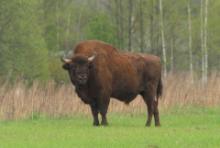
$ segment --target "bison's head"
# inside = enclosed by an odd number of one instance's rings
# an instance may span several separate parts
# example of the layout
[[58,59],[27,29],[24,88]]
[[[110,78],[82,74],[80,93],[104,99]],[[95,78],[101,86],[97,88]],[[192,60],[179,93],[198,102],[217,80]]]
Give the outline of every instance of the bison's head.
[[62,58],[63,63],[63,68],[68,71],[70,78],[73,83],[77,85],[83,85],[87,83],[89,76],[90,69],[92,64],[92,61],[95,59],[96,55],[89,57],[82,55],[74,55],[73,57],[69,59],[70,58]]

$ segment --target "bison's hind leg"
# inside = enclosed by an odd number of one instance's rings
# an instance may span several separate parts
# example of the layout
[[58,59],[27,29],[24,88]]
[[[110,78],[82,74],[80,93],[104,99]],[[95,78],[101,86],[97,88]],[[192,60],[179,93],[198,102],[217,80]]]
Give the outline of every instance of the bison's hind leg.
[[151,124],[152,118],[154,114],[155,123],[155,126],[160,126],[159,114],[158,105],[158,99],[156,97],[156,91],[152,91],[153,90],[151,89],[150,89],[151,91],[150,91],[141,92],[141,94],[147,106],[148,114],[146,125],[146,126],[150,126]]
[[158,107],[158,98],[155,97],[154,102],[153,100],[154,112],[155,126],[160,126],[159,112]]

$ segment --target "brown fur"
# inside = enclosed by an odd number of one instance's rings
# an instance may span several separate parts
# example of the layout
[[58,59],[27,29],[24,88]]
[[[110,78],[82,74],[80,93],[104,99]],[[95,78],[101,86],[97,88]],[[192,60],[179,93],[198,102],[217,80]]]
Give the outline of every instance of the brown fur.
[[148,109],[148,119],[146,125],[150,126],[153,114],[155,118],[155,125],[158,126],[160,125],[159,117],[158,104],[158,98],[162,93],[161,70],[160,58],[154,55],[142,54],[124,53],[120,53],[117,49],[110,45],[100,41],[91,40],[79,43],[74,49],[74,53],[73,58],[80,55],[84,56],[89,57],[95,54],[96,56],[94,60],[90,63],[92,68],[90,68],[89,77],[86,85],[79,85],[73,82],[76,87],[76,91],[79,96],[83,101],[91,106],[92,113],[94,118],[94,125],[99,125],[98,116],[99,112],[102,116],[102,124],[106,126],[107,122],[106,115],[110,99],[112,97],[124,102],[127,103],[131,102],[138,94],[142,95],[144,100],[147,105]]

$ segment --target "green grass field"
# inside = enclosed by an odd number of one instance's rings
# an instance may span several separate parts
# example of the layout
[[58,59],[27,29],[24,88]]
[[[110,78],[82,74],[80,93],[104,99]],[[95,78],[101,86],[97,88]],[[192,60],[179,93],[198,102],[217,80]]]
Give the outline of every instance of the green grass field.
[[213,109],[195,108],[190,109],[182,110],[175,109],[161,114],[161,120],[162,126],[158,128],[151,126],[150,128],[144,126],[146,120],[145,115],[134,115],[110,113],[108,117],[110,126],[106,127],[93,127],[91,117],[83,116],[75,116],[71,118],[56,119],[40,118],[33,120],[11,121],[0,121],[0,148],[82,148],[86,147],[91,148],[154,148],[174,147],[176,148],[183,147],[187,147],[199,148],[203,147],[218,148],[220,147],[220,109],[212,108]]

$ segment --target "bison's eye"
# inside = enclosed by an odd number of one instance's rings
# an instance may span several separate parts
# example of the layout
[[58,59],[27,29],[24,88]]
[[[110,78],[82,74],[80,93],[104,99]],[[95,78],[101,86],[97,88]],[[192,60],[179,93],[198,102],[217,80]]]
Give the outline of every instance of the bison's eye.
[[74,71],[72,70],[76,71],[74,70],[78,69],[78,65],[76,64],[70,64],[70,70]]
[[67,63],[63,65],[63,68],[66,70],[72,70],[76,69],[76,65],[71,63],[72,64]]

